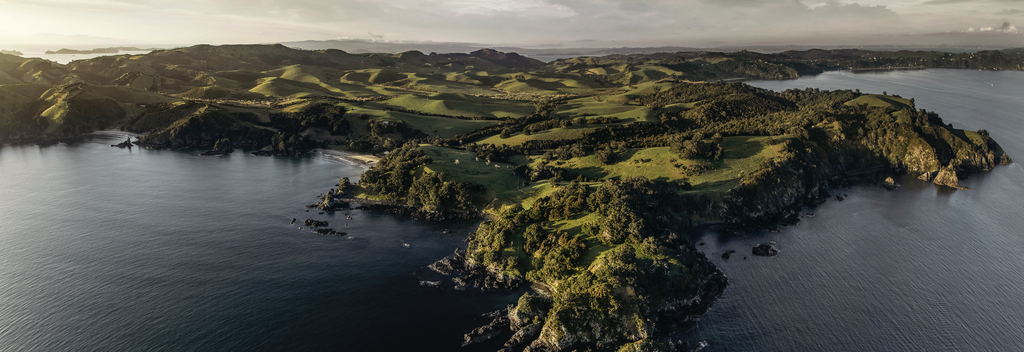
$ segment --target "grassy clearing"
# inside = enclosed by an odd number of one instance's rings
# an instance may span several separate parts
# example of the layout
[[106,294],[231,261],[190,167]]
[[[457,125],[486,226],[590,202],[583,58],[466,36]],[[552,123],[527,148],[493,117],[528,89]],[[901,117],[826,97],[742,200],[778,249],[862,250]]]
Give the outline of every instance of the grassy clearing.
[[429,91],[440,93],[475,94],[491,94],[494,92],[487,87],[480,85],[482,83],[470,83],[475,81],[467,77],[463,80],[458,77],[451,81],[449,76],[438,74],[421,74],[417,73],[411,75],[406,80],[408,83],[402,86],[415,90]]
[[964,130],[959,130],[962,131],[972,144],[977,145],[985,145],[986,143],[984,138],[978,133],[974,131]]
[[588,78],[577,75],[552,75],[538,76],[530,74],[517,74],[513,75],[508,75],[506,80],[501,82],[494,86],[494,88],[510,92],[541,94],[573,93],[582,94],[588,94],[596,91],[601,86]]
[[[777,156],[774,150],[763,145],[762,140],[767,137],[738,136],[725,138],[722,143],[723,156],[720,160],[714,161],[683,159],[667,147],[640,149],[631,149],[617,155],[618,162],[608,165],[601,165],[594,155],[590,155],[565,161],[550,162],[553,166],[572,169],[590,179],[611,179],[641,176],[651,179],[669,182],[686,179],[694,188],[687,192],[715,194],[722,193],[738,185],[742,174],[757,170],[764,161],[768,161]],[[676,164],[683,167],[703,165],[706,169],[698,175],[687,175],[684,170]],[[784,136],[773,137],[777,145],[790,137]],[[535,158],[533,163],[539,163],[541,159]]]
[[518,133],[502,140],[498,135],[492,136],[476,143],[483,144],[508,145],[512,146],[521,145],[527,141],[534,140],[553,140],[574,139],[581,138],[584,133],[597,129],[593,127],[580,128],[582,127],[572,127],[568,128],[558,128],[537,132],[530,135],[526,135],[522,133]]
[[535,110],[534,105],[526,103],[477,97],[469,95],[452,93],[439,93],[427,96],[408,94],[381,102],[381,106],[389,106],[435,114],[472,117],[522,117],[532,114]]
[[705,172],[699,176],[689,179],[694,189],[689,192],[698,193],[721,194],[739,185],[741,175],[756,171],[761,167],[762,163],[778,157],[777,149],[781,143],[793,137],[786,135],[772,137],[775,141],[772,147],[766,147],[762,142],[766,137],[745,136],[727,137],[722,141],[723,153],[722,159],[711,163],[713,169]]
[[270,96],[292,97],[295,98],[319,95],[332,95],[335,93],[330,90],[317,84],[295,81],[283,78],[272,77],[259,80],[257,86],[249,90],[249,92]]
[[446,138],[450,138],[471,131],[488,126],[500,123],[500,121],[482,120],[464,120],[444,117],[420,115],[394,111],[386,111],[378,108],[370,104],[342,104],[350,113],[367,115],[375,119],[386,121],[403,121],[411,127],[430,135],[437,135]]
[[601,101],[596,100],[592,97],[583,98],[572,100],[561,106],[554,116],[558,117],[574,119],[581,116],[585,116],[589,118],[604,117],[618,117],[626,122],[639,121],[648,121],[651,114],[651,108],[643,106],[621,104],[607,101],[616,98],[598,97]]
[[912,105],[909,99],[899,98],[891,96],[885,95],[867,94],[869,95],[863,95],[857,98],[847,102],[844,104],[851,106],[860,105],[864,104],[873,107],[891,107],[897,110],[901,110],[905,108],[912,108]]
[[450,180],[478,184],[486,188],[487,192],[484,197],[485,201],[489,203],[494,198],[508,202],[516,202],[526,197],[529,193],[525,191],[520,192],[519,184],[525,180],[513,174],[512,165],[494,162],[478,161],[474,152],[446,148],[428,145],[419,146],[433,161],[424,167],[425,172],[443,172],[447,174]]

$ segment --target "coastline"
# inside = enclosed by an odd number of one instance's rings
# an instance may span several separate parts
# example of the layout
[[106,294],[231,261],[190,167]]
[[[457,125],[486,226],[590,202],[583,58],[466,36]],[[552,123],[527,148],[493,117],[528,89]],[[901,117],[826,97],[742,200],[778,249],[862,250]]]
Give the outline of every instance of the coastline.
[[381,158],[371,154],[365,154],[329,149],[318,149],[318,151],[324,155],[348,162],[361,167],[367,169],[377,164]]

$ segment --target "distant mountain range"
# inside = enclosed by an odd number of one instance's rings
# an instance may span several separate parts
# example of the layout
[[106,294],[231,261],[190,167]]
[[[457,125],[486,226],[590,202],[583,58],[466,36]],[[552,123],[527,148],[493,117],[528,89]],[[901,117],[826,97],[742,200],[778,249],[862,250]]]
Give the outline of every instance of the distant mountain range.
[[44,53],[49,55],[56,54],[116,54],[122,51],[147,51],[160,50],[157,48],[148,48],[144,49],[135,47],[110,47],[106,48],[99,48],[88,50],[77,50],[64,48],[54,51],[48,50]]
[[529,56],[596,56],[645,54],[687,52],[732,52],[745,50],[760,52],[776,52],[818,49],[864,49],[880,51],[919,50],[946,52],[969,52],[1003,48],[983,46],[971,47],[940,45],[901,46],[897,45],[856,46],[850,45],[824,46],[817,45],[749,46],[696,47],[678,46],[634,47],[601,47],[597,48],[579,47],[564,47],[532,48],[481,44],[477,43],[410,42],[382,42],[353,39],[331,40],[318,41],[312,40],[280,43],[291,48],[309,50],[339,49],[350,53],[398,53],[410,51],[419,51],[425,53],[467,53],[486,48]]

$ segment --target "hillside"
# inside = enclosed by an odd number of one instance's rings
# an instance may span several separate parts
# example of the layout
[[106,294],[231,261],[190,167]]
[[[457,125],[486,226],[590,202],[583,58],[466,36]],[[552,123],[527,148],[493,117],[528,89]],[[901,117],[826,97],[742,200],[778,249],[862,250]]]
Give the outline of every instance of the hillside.
[[[488,330],[508,326],[517,332],[505,346],[530,346],[533,350],[565,351],[597,346],[662,349],[653,339],[703,313],[726,286],[726,278],[680,235],[699,225],[769,223],[793,216],[801,204],[821,202],[847,174],[888,175],[906,173],[940,185],[963,189],[956,175],[990,169],[1012,161],[986,132],[957,130],[933,113],[915,109],[912,99],[847,91],[795,90],[772,92],[737,83],[678,83],[631,97],[658,116],[658,121],[600,125],[559,118],[560,105],[539,108],[536,114],[454,138],[423,144],[409,143],[391,152],[356,183],[331,190],[321,208],[341,199],[360,204],[363,198],[420,209],[433,219],[479,211],[490,215],[471,238],[466,252],[434,264],[442,272],[464,272],[457,282],[487,290],[529,284],[544,290],[523,296],[513,309],[466,337],[468,343],[486,338]],[[534,138],[549,133],[558,134],[557,138]]]

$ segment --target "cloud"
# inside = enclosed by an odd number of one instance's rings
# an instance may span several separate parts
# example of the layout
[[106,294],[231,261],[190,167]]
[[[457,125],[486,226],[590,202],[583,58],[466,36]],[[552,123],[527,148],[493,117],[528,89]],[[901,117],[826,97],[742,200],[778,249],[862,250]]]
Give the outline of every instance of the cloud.
[[[133,40],[182,42],[199,38],[214,43],[265,42],[348,37],[367,37],[367,32],[391,40],[456,41],[505,44],[568,42],[595,39],[603,45],[614,42],[629,46],[657,43],[677,45],[696,45],[700,42],[763,41],[802,43],[808,38],[828,39],[841,37],[944,32],[1005,20],[1004,16],[1019,13],[1006,7],[1013,1],[911,0],[899,1],[869,0],[389,0],[30,0],[0,0],[0,39],[23,32],[57,32]],[[914,6],[923,4],[951,6]]]
[[1012,15],[1024,13],[1024,10],[1016,9],[1004,9],[1000,11],[995,13],[997,15]]
[[998,33],[1013,34],[1017,34],[1021,32],[1013,25],[1007,21],[998,26],[987,26],[976,29],[973,27],[968,28],[965,32],[968,33],[981,32]]
[[930,0],[925,2],[921,4],[924,5],[944,5],[959,4],[972,2],[974,0]]

